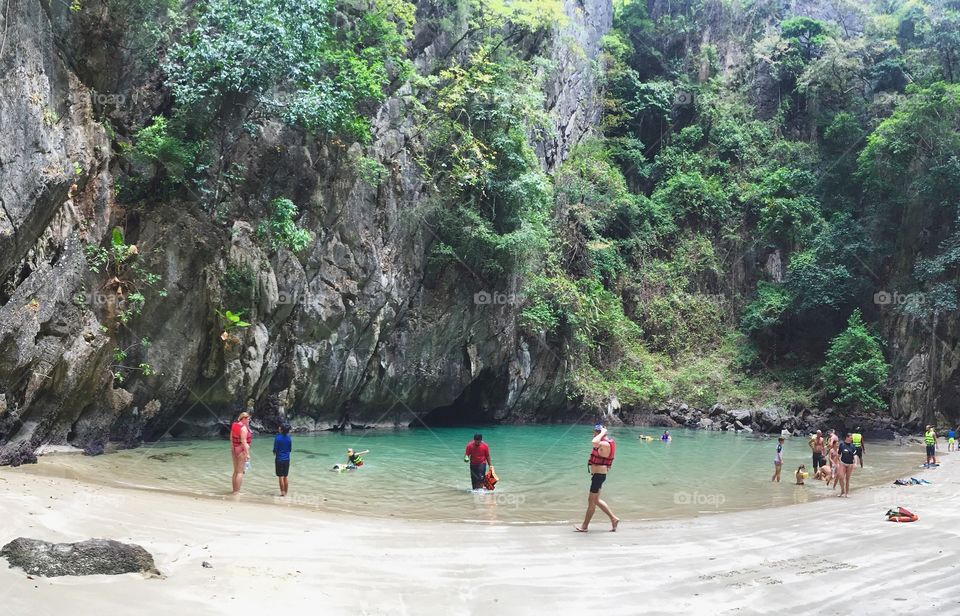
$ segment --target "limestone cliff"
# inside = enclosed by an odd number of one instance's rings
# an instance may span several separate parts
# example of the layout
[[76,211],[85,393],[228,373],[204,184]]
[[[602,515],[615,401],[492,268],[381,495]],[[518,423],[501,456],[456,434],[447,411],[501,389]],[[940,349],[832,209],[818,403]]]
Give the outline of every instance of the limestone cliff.
[[[451,407],[486,420],[549,420],[565,412],[564,361],[559,351],[517,334],[515,304],[475,301],[475,293],[511,294],[517,289],[488,287],[450,275],[435,281],[425,276],[428,252],[435,239],[418,206],[427,190],[412,156],[418,136],[400,90],[374,113],[372,142],[366,146],[310,138],[281,124],[268,124],[256,138],[240,139],[235,147],[247,171],[243,183],[228,197],[240,213],[252,197],[281,190],[307,205],[300,224],[313,232],[316,241],[300,256],[282,250],[268,253],[253,238],[254,217],[223,222],[189,201],[172,200],[152,209],[127,209],[117,203],[115,177],[124,163],[108,137],[108,131],[129,131],[168,104],[154,74],[124,60],[123,45],[109,22],[108,3],[85,3],[82,12],[36,0],[9,0],[0,17],[0,275],[0,463],[27,460],[41,443],[70,444],[97,453],[110,440],[130,444],[167,435],[212,434],[251,399],[261,422],[271,426],[282,417],[313,430],[346,424],[411,425],[433,411],[439,422]],[[609,0],[570,1],[567,23],[538,48],[553,61],[545,98],[558,130],[537,146],[544,169],[551,169],[598,122],[600,109],[592,63],[613,17]],[[129,329],[110,325],[118,294],[90,270],[82,245],[102,243],[119,226],[146,266],[160,275],[168,296],[148,303]],[[440,33],[420,30],[411,47],[416,63],[426,65],[450,44]],[[239,297],[247,302],[246,327],[225,343],[219,313]],[[363,182],[349,163],[358,152],[384,163],[390,174],[376,187]],[[158,372],[114,381],[119,348]],[[418,11],[439,10],[425,2]]]

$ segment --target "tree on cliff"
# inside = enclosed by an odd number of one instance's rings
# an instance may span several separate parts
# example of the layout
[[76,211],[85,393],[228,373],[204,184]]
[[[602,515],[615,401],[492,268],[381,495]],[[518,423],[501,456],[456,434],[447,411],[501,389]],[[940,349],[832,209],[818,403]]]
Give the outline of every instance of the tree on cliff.
[[889,367],[884,358],[880,339],[869,331],[862,318],[861,312],[858,308],[849,317],[846,330],[831,340],[821,374],[834,401],[839,404],[849,405],[858,410],[880,410],[886,406],[881,393],[888,376]]

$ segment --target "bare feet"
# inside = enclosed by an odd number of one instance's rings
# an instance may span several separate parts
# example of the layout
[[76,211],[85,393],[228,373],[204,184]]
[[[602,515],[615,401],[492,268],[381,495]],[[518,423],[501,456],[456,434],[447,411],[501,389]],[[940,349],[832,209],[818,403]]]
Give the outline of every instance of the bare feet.
[[575,525],[575,532],[581,532],[585,533],[589,531],[588,530],[587,528],[582,528],[578,525]]
[[612,521],[612,525],[611,532],[616,532],[620,520],[621,519],[617,518]]

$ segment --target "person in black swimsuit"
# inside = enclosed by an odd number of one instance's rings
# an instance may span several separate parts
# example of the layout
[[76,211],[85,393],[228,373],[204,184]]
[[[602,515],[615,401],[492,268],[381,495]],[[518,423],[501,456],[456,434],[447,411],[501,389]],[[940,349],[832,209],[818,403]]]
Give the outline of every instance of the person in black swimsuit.
[[840,465],[840,478],[841,492],[839,496],[849,496],[850,486],[850,477],[852,476],[855,465],[855,459],[857,448],[852,442],[852,435],[847,433],[839,447]]

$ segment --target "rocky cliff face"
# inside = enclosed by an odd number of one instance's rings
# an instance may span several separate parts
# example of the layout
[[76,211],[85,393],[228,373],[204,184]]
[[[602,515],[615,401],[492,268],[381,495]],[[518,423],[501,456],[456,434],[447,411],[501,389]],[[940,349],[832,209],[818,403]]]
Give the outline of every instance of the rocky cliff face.
[[[110,440],[130,444],[167,435],[212,434],[251,399],[258,419],[268,426],[282,418],[316,430],[349,423],[405,425],[425,419],[441,422],[453,416],[490,420],[550,420],[565,412],[561,351],[517,335],[515,303],[500,300],[518,292],[516,288],[489,289],[449,273],[438,278],[425,275],[433,233],[419,207],[426,189],[412,156],[417,137],[401,90],[376,110],[370,146],[311,139],[280,125],[266,125],[257,139],[240,139],[236,146],[248,172],[232,196],[239,212],[253,195],[285,193],[307,206],[301,222],[317,239],[299,258],[283,251],[268,255],[253,239],[253,222],[238,215],[227,225],[190,202],[170,202],[149,210],[125,209],[115,201],[115,176],[122,163],[93,112],[107,90],[121,93],[109,113],[117,129],[149,117],[165,100],[153,74],[132,75],[108,26],[90,20],[98,4],[76,16],[61,7],[47,8],[38,0],[13,0],[0,20],[0,301],[0,463],[28,461],[41,443],[71,444],[96,453]],[[566,7],[570,22],[546,43],[555,68],[547,80],[547,105],[558,122],[554,137],[537,146],[544,167],[551,170],[596,123],[600,112],[592,63],[613,16],[609,0],[571,0]],[[90,270],[83,245],[99,245],[115,226],[126,229],[126,242],[135,246],[142,264],[160,275],[168,297],[146,303],[142,314],[122,330],[112,324],[123,291]],[[348,162],[359,153],[379,160],[390,172],[376,188],[363,182]],[[220,310],[243,307],[250,326],[224,342]],[[414,43],[418,63],[429,62],[444,40],[423,32]],[[114,380],[113,372],[128,363],[148,363],[158,373]],[[103,51],[114,44],[117,56]]]

